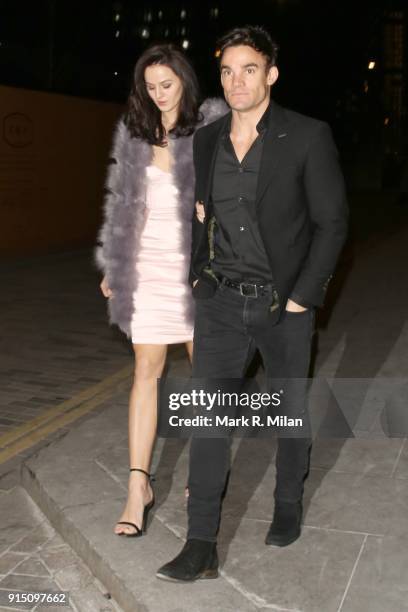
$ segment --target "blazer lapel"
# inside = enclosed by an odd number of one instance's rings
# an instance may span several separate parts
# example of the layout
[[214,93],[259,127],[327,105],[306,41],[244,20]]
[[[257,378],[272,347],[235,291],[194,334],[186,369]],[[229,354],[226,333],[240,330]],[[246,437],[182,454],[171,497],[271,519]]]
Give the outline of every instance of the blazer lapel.
[[263,148],[259,174],[258,179],[255,205],[258,207],[264,193],[269,184],[273,178],[275,169],[278,163],[281,154],[282,148],[285,144],[285,140],[288,135],[288,124],[281,107],[272,101],[271,106],[268,125]]
[[205,209],[207,212],[211,193],[213,181],[213,177],[216,158],[218,147],[224,127],[231,113],[227,113],[222,121],[216,122],[218,123],[213,132],[209,137],[206,144],[206,156],[204,164],[203,162],[204,192],[204,201]]

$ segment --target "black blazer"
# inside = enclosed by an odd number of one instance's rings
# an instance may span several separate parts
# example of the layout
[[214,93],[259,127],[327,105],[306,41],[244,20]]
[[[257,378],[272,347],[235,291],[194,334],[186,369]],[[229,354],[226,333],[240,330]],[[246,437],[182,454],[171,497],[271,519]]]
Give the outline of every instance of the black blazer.
[[[264,143],[255,204],[260,232],[268,258],[279,298],[279,307],[284,310],[288,297],[305,306],[322,306],[328,285],[347,234],[348,210],[344,182],[338,159],[338,155],[329,126],[325,123],[291,111],[271,101],[268,118],[268,128]],[[222,130],[231,112],[213,123],[196,131],[193,142],[193,152],[196,177],[195,198],[204,202],[206,219],[202,224],[194,217],[190,281],[201,279],[193,292],[197,297],[204,292],[197,287],[204,282],[207,286],[206,294],[211,296],[217,284],[204,270],[209,260],[208,224],[213,215],[211,195],[215,158]]]

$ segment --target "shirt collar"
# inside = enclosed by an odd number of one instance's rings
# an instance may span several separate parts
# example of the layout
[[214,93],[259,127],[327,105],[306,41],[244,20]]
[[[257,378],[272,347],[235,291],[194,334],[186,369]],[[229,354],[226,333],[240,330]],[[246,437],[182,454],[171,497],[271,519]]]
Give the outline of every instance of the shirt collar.
[[[267,108],[259,121],[256,126],[256,128],[259,134],[262,133],[268,129],[271,109],[272,101],[270,101]],[[231,128],[232,112],[228,118],[224,125],[223,134],[223,140],[230,132]]]
[[269,125],[270,114],[272,102],[270,101],[267,108],[258,123],[256,127],[256,128],[259,134],[260,133],[268,129]]

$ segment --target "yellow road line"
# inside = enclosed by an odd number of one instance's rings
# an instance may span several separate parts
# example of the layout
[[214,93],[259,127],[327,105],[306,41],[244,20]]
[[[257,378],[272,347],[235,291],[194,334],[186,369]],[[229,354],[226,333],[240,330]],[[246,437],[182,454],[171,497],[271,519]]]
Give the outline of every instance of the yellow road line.
[[8,460],[4,458],[9,450],[19,448],[13,455],[30,447],[46,435],[55,431],[67,423],[71,422],[103,402],[112,394],[118,384],[129,379],[133,372],[133,365],[124,368],[100,382],[88,388],[69,399],[54,407],[45,411],[36,417],[0,437],[0,447],[4,447],[0,454],[0,462]]
[[29,448],[50,434],[56,431],[62,427],[76,420],[99,405],[105,402],[108,398],[112,396],[117,389],[116,385],[110,389],[103,390],[102,392],[88,401],[83,403],[70,411],[62,414],[57,418],[39,428],[33,430],[23,437],[17,440],[6,448],[0,451],[0,464],[10,459],[19,453]]

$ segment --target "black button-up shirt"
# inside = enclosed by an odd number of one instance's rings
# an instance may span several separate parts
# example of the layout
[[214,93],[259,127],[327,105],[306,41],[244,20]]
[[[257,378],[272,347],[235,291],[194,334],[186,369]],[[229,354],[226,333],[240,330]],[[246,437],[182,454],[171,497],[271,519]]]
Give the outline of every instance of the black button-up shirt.
[[230,138],[230,121],[226,124],[216,156],[212,189],[212,198],[216,223],[214,250],[214,258],[210,266],[217,275],[244,282],[266,283],[272,281],[272,275],[257,223],[255,207],[256,192],[265,132],[267,128],[267,115],[269,107],[257,125],[258,135],[240,164]]

